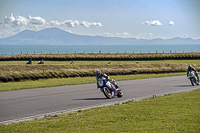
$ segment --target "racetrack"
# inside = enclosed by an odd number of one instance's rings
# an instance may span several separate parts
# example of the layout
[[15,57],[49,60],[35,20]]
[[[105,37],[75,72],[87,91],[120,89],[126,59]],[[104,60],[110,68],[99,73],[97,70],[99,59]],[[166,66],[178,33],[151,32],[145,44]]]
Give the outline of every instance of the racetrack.
[[83,109],[100,106],[123,102],[131,99],[138,100],[146,97],[150,97],[154,95],[162,95],[170,93],[174,93],[178,92],[189,91],[200,88],[199,86],[192,86],[189,80],[184,76],[176,76],[174,77],[168,77],[147,79],[143,79],[122,81],[117,82],[124,94],[123,98],[106,99],[102,92],[98,89],[96,89],[96,84],[92,84],[76,85],[69,86],[51,87],[34,89],[20,90],[16,91],[0,92],[0,123],[7,123],[15,121],[19,121],[39,117],[50,114],[57,114],[76,110]]

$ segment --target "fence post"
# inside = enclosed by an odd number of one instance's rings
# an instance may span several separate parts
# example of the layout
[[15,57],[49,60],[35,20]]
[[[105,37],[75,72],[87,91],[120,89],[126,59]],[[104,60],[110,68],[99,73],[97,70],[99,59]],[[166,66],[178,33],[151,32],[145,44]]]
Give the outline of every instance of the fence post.
[[22,52],[21,50],[21,54],[22,56]]

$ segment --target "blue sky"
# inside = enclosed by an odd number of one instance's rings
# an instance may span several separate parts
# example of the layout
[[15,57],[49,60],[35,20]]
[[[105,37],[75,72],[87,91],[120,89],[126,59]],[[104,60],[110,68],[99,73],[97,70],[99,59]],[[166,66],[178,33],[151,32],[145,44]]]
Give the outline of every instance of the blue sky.
[[200,0],[0,0],[0,38],[3,38],[14,35],[24,30],[33,30],[38,31],[46,28],[57,27],[61,29],[75,34],[84,35],[90,35],[95,36],[95,35],[115,37],[147,39],[161,38],[166,39],[176,37],[190,37],[194,39],[200,39]]

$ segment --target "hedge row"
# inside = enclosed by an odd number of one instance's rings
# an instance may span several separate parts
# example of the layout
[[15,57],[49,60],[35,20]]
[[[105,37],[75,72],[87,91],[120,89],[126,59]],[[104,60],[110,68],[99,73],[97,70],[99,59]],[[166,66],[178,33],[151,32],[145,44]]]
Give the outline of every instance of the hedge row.
[[30,58],[34,60],[40,60],[42,59],[52,61],[62,61],[81,60],[93,60],[97,61],[102,60],[108,60],[112,61],[121,60],[171,60],[196,59],[200,59],[200,53],[172,53],[166,54],[168,53],[162,54],[163,53],[154,54],[148,53],[144,54],[124,53],[125,54],[119,53],[120,54],[106,53],[108,54],[102,53],[103,54],[98,53],[100,54],[65,54],[57,55],[59,54],[51,55],[20,55],[4,56],[0,56],[0,61],[4,61],[21,60],[29,60]]
[[[42,79],[57,78],[61,78],[78,77],[93,77],[97,75],[88,73],[82,74],[64,74],[66,73],[59,74],[51,72],[50,71],[48,75],[46,75],[42,76],[44,75],[37,76],[39,75],[25,76],[23,75],[15,77],[8,77],[10,78],[4,77],[0,77],[0,82],[12,82],[16,81],[16,82],[28,80],[35,80]],[[118,72],[107,73],[105,74],[113,76],[122,75],[128,75],[145,74],[154,74],[169,73],[182,72],[186,72],[182,70],[174,70],[172,71],[151,71],[139,72],[135,71],[127,72]]]

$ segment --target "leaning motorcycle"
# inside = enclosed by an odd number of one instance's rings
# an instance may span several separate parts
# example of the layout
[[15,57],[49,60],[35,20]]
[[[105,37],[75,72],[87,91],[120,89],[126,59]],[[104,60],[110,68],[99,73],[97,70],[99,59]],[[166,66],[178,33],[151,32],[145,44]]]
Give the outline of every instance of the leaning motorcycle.
[[[115,80],[112,79],[111,81],[109,78],[110,83],[114,86],[114,96],[118,96],[116,97],[121,98],[123,96],[123,92],[121,90],[118,86]],[[101,87],[100,89],[102,93],[103,91],[103,95],[104,94],[106,98],[111,99],[112,97],[113,99],[111,90],[107,87]]]
[[199,85],[199,82],[197,76],[196,76],[194,71],[189,71],[188,75],[188,79],[190,79],[192,86],[196,85],[194,84]]

